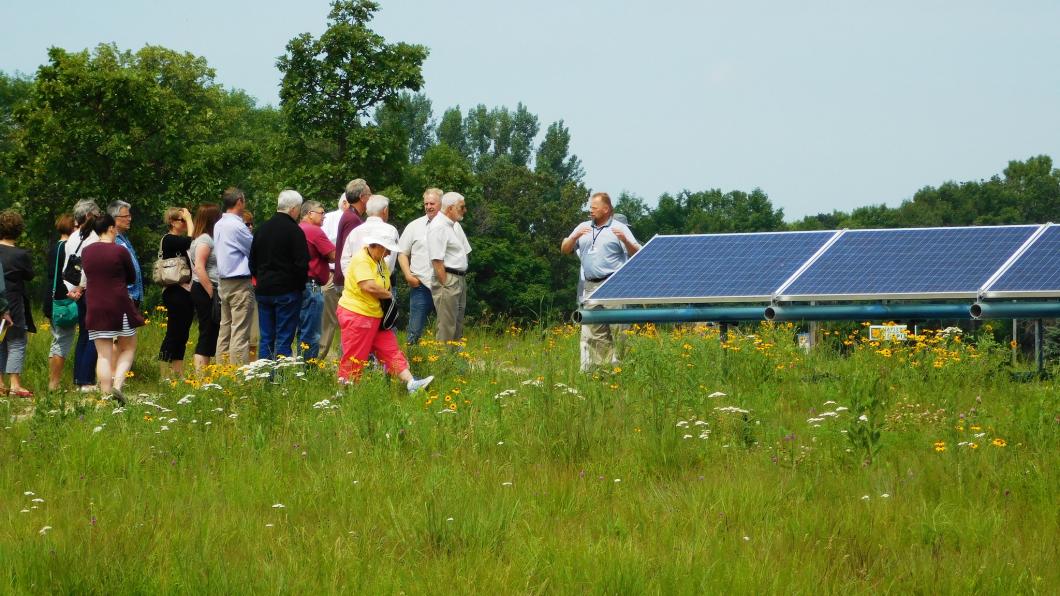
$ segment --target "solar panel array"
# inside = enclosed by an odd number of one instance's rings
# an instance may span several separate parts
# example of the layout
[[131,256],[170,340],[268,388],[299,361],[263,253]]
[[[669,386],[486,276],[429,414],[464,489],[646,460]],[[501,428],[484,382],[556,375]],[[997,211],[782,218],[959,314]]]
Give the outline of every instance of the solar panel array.
[[828,241],[836,232],[821,232],[744,234],[655,237],[617,273],[600,287],[593,296],[594,300],[617,299],[636,295],[643,303],[668,302],[760,301],[769,299],[773,292]]
[[985,296],[990,298],[1052,296],[1056,296],[1056,289],[1060,287],[1060,226],[1049,225],[1042,233],[997,280],[986,289]]
[[1060,297],[1060,226],[1050,224],[1009,226],[719,234],[655,237],[594,293],[589,300],[603,304],[637,304],[660,303],[846,301],[890,299],[935,299],[1029,297]]

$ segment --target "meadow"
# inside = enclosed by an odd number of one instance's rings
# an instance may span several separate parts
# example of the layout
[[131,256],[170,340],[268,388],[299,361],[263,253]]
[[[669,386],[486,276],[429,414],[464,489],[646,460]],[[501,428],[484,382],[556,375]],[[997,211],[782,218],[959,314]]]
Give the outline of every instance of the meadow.
[[[1060,411],[1055,380],[1013,380],[1008,346],[994,340],[988,325],[975,335],[928,329],[900,344],[870,342],[861,324],[827,327],[810,354],[798,349],[791,324],[740,326],[722,341],[716,328],[703,325],[631,328],[627,355],[618,366],[590,375],[578,373],[578,327],[477,326],[462,347],[424,343],[408,353],[415,373],[438,375],[430,390],[411,396],[376,370],[345,390],[334,383],[334,363],[282,368],[274,374],[213,366],[204,377],[169,383],[160,381],[154,360],[161,335],[158,318],[142,331],[138,359],[125,394],[138,396],[125,409],[70,393],[38,394],[35,407],[15,397],[0,406],[0,592],[9,593],[942,593],[1055,593],[1060,592]],[[32,338],[26,380],[34,389],[45,386],[46,331]]]

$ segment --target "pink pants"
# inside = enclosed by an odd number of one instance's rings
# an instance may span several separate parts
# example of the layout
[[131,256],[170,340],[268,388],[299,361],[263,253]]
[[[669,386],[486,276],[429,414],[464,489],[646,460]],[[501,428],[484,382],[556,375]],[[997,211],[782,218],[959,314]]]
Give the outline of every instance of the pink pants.
[[409,368],[407,360],[399,347],[394,330],[379,331],[380,318],[367,317],[339,306],[336,311],[341,337],[342,354],[338,366],[337,375],[340,381],[358,380],[370,354],[374,353],[392,375],[396,376]]

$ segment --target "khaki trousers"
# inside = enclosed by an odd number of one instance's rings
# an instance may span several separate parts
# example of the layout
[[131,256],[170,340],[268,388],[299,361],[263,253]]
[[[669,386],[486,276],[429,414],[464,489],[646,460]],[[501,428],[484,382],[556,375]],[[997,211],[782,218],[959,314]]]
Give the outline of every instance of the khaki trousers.
[[[582,325],[580,345],[581,361],[581,372],[588,372],[597,367],[610,366],[620,361],[625,343],[625,335],[628,325],[619,325],[595,324],[593,325]],[[604,282],[591,282],[586,280],[581,298],[582,302]],[[582,308],[593,309],[612,309],[620,307],[599,305],[589,306],[582,304]]]
[[226,360],[234,365],[242,365],[248,363],[251,329],[256,313],[256,302],[252,284],[249,278],[221,279],[218,289],[221,303],[221,319],[219,329],[216,356],[219,362]]
[[[339,330],[339,326],[336,312],[344,287],[334,285],[333,275],[322,289],[324,298],[318,359],[322,360],[326,359],[332,347],[335,334]],[[341,344],[336,351],[341,352]]]
[[445,285],[439,284],[436,278],[432,283],[432,296],[435,306],[437,322],[436,335],[435,339],[440,342],[460,340],[463,336],[463,322],[466,306],[466,295],[467,289],[465,277],[448,273]]

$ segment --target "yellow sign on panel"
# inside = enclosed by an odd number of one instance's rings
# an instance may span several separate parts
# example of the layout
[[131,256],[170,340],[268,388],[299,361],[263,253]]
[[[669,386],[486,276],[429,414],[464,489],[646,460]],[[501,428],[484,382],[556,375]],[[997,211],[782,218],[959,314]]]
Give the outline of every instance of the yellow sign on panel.
[[869,328],[869,338],[873,341],[888,341],[895,342],[907,340],[907,325],[871,325]]

